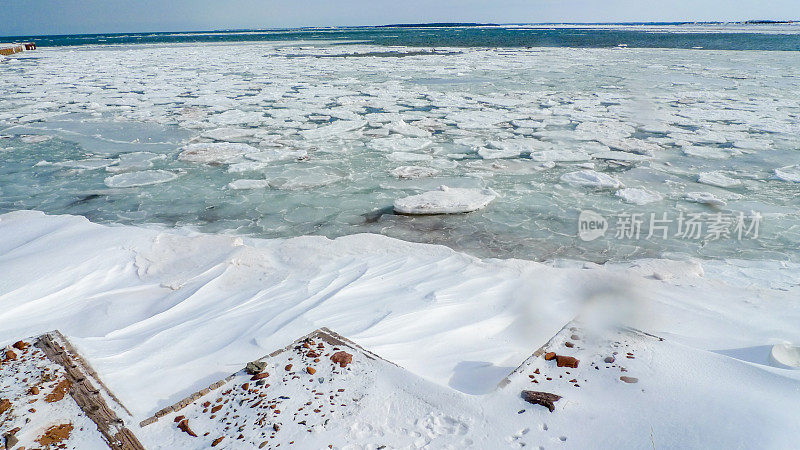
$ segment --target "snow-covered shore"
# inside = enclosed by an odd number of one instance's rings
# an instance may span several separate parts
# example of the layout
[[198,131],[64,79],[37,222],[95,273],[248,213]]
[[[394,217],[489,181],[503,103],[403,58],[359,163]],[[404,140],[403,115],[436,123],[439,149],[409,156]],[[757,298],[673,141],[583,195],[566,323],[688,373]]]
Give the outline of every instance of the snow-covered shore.
[[[800,266],[772,261],[688,261],[644,260],[605,266],[567,261],[545,264],[519,260],[482,260],[439,246],[410,243],[376,235],[355,235],[334,239],[307,236],[283,240],[262,240],[170,230],[98,225],[76,216],[51,216],[32,211],[16,211],[0,216],[0,345],[57,328],[69,336],[138,420],[314,329],[325,326],[353,339],[364,347],[453,393],[477,399],[495,390],[495,385],[575,316],[596,314],[598,304],[611,305],[615,319],[668,339],[661,361],[643,361],[651,375],[648,389],[668,389],[670,377],[682,378],[684,385],[717,384],[732,392],[741,384],[764,394],[764,406],[754,407],[752,424],[741,424],[730,440],[769,434],[778,446],[792,434],[788,427],[800,415],[800,372],[769,362],[772,344],[800,341]],[[668,405],[684,404],[686,417],[663,418],[657,409],[641,403],[614,406],[651,421],[659,440],[678,423],[695,421],[695,404],[703,399],[661,398]],[[570,443],[589,442],[599,428],[574,426]],[[617,430],[644,439],[652,430]],[[716,400],[716,407],[741,401],[733,396]],[[715,437],[729,426],[701,431]],[[724,422],[701,420],[704,427]],[[743,419],[741,410],[727,418]],[[694,380],[698,373],[712,377]],[[595,414],[578,406],[582,414]]]

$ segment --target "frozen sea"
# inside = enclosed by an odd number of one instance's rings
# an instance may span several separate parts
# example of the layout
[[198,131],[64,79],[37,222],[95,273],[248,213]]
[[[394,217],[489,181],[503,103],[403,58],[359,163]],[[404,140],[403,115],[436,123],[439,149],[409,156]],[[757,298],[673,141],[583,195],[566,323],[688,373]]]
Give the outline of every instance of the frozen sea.
[[[40,38],[41,48],[0,62],[0,213],[22,209],[84,216],[95,222],[191,228],[206,232],[273,238],[314,234],[334,237],[358,233],[377,233],[410,241],[441,244],[482,257],[513,257],[531,260],[578,259],[600,262],[652,257],[798,260],[800,235],[800,36],[797,25],[643,25],[636,27],[527,27],[399,28],[73,36]],[[498,195],[485,209],[461,215],[415,216],[393,214],[393,201],[441,187],[492,189]],[[577,237],[580,211],[591,210],[608,220],[606,235],[588,242]],[[654,218],[667,228],[651,235]],[[701,225],[687,233],[686,221],[692,218]]]

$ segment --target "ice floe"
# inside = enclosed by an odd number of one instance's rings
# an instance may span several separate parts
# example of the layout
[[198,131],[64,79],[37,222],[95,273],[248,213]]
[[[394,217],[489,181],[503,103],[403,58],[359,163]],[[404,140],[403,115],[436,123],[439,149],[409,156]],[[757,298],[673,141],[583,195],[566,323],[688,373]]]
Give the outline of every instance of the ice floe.
[[388,159],[393,161],[400,162],[428,161],[432,161],[433,157],[432,155],[419,153],[401,152],[394,152],[387,155]]
[[615,178],[607,174],[588,169],[586,170],[577,171],[567,173],[561,176],[560,180],[571,185],[589,187],[597,189],[618,189],[624,187],[622,182]]
[[741,185],[741,181],[737,179],[732,178],[728,176],[723,172],[719,171],[712,172],[707,172],[701,173],[698,177],[698,182],[704,184],[720,187],[732,187],[736,186]]
[[68,160],[54,163],[54,165],[67,168],[86,170],[93,170],[105,168],[119,161],[115,159],[101,158],[87,158],[89,159],[77,160]]
[[472,212],[484,208],[497,197],[496,193],[488,189],[452,188],[442,185],[439,189],[395,200],[394,205],[395,212],[402,214],[420,215],[437,214],[451,214]]
[[616,195],[628,203],[639,205],[643,205],[659,201],[663,199],[662,195],[640,188],[624,188],[617,191]]
[[397,138],[388,138],[374,139],[370,141],[369,146],[376,150],[384,152],[412,152],[421,150],[429,146],[433,143],[430,139],[423,138],[403,137]]
[[405,136],[421,138],[430,137],[432,133],[428,131],[409,124],[402,120],[398,120],[390,123],[387,127],[391,132],[397,133]]
[[20,138],[21,141],[25,143],[32,144],[42,143],[50,140],[53,136],[45,135],[22,135]]
[[438,169],[428,167],[416,166],[401,166],[392,170],[391,172],[395,177],[405,179],[412,179],[428,177],[434,176],[440,172]]
[[153,166],[153,161],[159,159],[164,159],[166,156],[148,152],[133,152],[119,155],[117,164],[106,167],[106,171],[113,173],[118,173],[130,171],[148,169]]
[[248,153],[258,153],[258,149],[249,145],[241,143],[229,143],[222,142],[218,143],[201,143],[191,144],[183,147],[178,157],[179,160],[193,163],[220,164],[234,162],[242,156]]
[[800,165],[794,165],[790,166],[787,166],[780,168],[774,170],[775,177],[780,180],[785,181],[791,182],[800,183]]
[[228,189],[235,190],[263,189],[269,187],[269,183],[267,180],[259,179],[239,179],[232,182],[227,185]]
[[634,153],[630,153],[621,151],[603,151],[592,153],[591,157],[596,159],[611,160],[615,161],[632,162],[637,162],[646,161],[652,159],[652,157],[648,155],[643,155]]
[[592,158],[588,153],[578,150],[575,151],[571,150],[544,150],[540,151],[535,151],[530,153],[530,159],[541,162],[547,161],[562,162],[571,162],[586,161]]
[[107,186],[113,188],[123,188],[145,186],[164,183],[174,180],[179,176],[174,173],[163,170],[145,170],[147,171],[129,172],[107,177],[104,181]]
[[319,140],[331,138],[357,130],[367,125],[367,120],[339,120],[327,125],[308,130],[304,130],[299,133],[306,139],[311,140]]
[[722,199],[711,193],[705,192],[687,192],[684,198],[688,201],[713,206],[725,206],[726,202]]

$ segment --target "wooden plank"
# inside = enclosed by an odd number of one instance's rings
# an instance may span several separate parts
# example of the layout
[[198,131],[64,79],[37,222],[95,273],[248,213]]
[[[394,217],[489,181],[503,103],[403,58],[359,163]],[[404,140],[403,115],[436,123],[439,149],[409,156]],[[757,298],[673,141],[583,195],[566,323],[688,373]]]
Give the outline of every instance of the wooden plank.
[[64,367],[67,379],[71,382],[70,394],[81,409],[97,426],[99,431],[110,448],[114,450],[145,450],[141,444],[131,431],[125,427],[124,423],[108,405],[103,398],[100,389],[95,388],[89,379],[94,379],[115,402],[119,403],[113,395],[102,383],[96,373],[88,364],[74,349],[65,337],[57,331],[40,336],[34,344],[42,350],[50,360]]

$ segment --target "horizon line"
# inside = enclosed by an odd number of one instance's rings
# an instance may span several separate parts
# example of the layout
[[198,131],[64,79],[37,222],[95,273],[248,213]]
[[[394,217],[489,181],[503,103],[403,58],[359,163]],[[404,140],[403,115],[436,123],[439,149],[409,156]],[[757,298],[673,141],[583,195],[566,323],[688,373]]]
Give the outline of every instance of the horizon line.
[[747,19],[749,20],[717,21],[638,21],[616,22],[516,22],[502,23],[460,22],[431,22],[360,25],[314,26],[291,27],[253,28],[207,29],[177,31],[173,30],[145,31],[94,32],[90,33],[47,34],[0,35],[1,38],[62,36],[82,36],[131,34],[194,33],[218,33],[248,31],[290,31],[324,29],[330,30],[335,29],[391,28],[440,27],[496,27],[525,25],[534,26],[563,25],[583,26],[594,25],[698,25],[726,24],[769,25],[794,24],[800,23],[800,19]]

